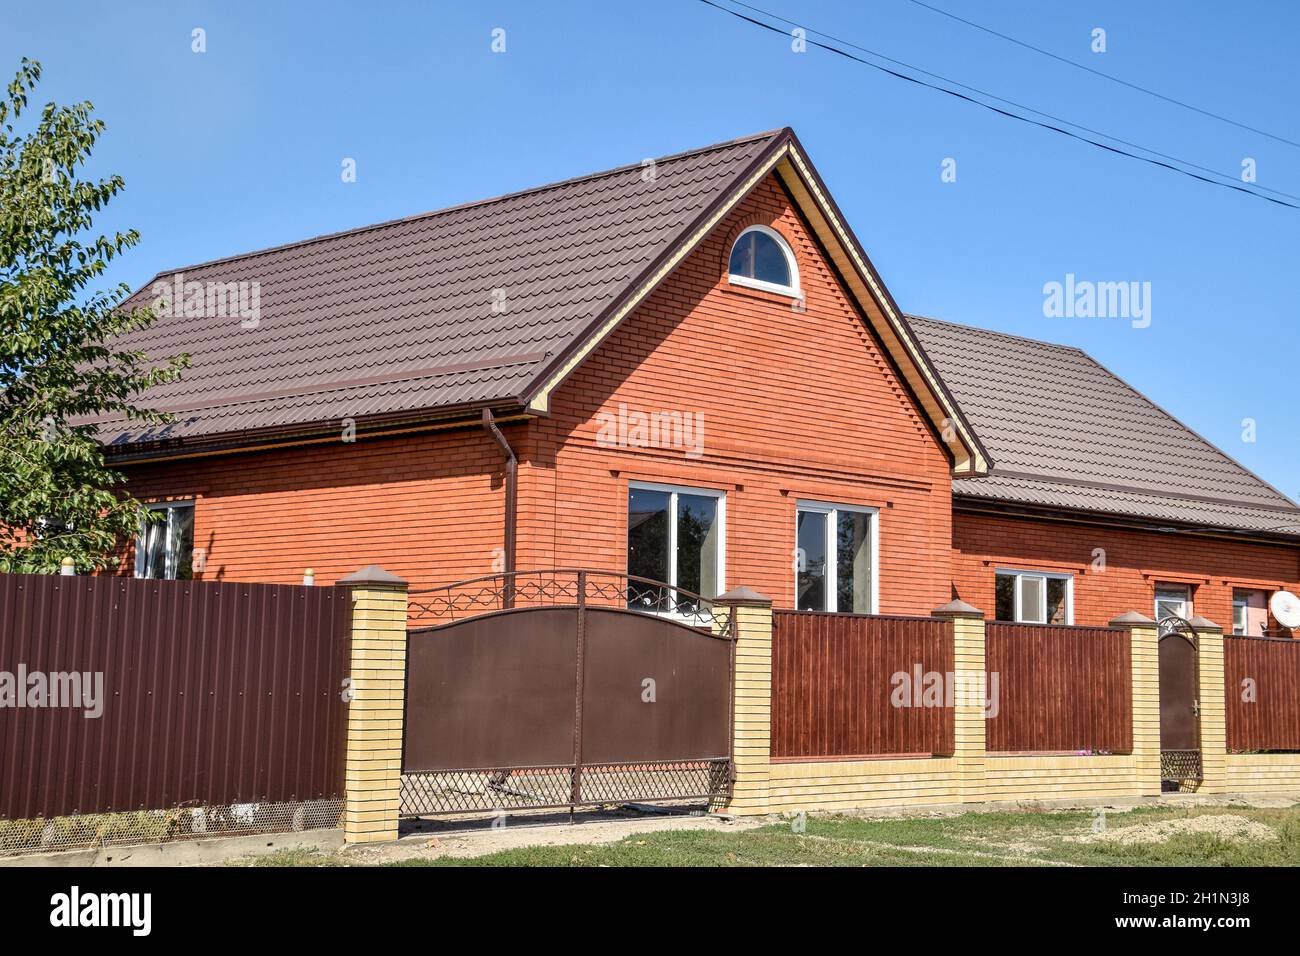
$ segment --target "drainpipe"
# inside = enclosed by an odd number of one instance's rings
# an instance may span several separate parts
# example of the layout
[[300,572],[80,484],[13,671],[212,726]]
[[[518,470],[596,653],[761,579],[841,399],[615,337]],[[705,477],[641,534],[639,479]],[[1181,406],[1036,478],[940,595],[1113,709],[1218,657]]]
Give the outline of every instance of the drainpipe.
[[518,461],[516,455],[496,423],[491,410],[484,408],[482,418],[484,428],[503,450],[506,457],[505,484],[505,537],[504,548],[505,568],[505,585],[503,589],[503,608],[511,608],[513,604],[516,540],[517,484]]

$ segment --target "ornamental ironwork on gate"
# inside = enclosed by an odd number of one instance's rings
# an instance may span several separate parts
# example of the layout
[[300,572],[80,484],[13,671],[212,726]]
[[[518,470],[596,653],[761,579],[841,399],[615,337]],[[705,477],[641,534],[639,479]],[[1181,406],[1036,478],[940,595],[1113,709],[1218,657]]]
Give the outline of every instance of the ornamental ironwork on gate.
[[627,803],[698,802],[717,807],[729,797],[734,776],[732,760],[735,626],[730,609],[665,583],[608,571],[563,569],[491,575],[410,594],[401,811],[406,816]]

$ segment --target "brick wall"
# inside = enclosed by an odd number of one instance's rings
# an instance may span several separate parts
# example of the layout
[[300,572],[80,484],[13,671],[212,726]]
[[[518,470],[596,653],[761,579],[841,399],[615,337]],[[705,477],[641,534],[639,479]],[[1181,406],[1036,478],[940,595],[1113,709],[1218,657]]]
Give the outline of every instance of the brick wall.
[[[726,584],[752,586],[783,607],[792,605],[796,501],[803,498],[880,508],[880,609],[890,613],[926,613],[949,598],[950,484],[948,459],[776,180],[764,181],[556,393],[552,418],[532,426],[521,471],[520,566],[626,567],[627,486],[632,479],[726,490]],[[756,222],[774,227],[795,250],[807,311],[797,312],[788,297],[733,287],[726,280],[727,259],[735,235]],[[698,412],[704,415],[704,454],[692,459],[680,448],[604,448],[598,441],[600,412],[616,413],[621,402],[630,410]]]
[[129,467],[132,491],[147,501],[162,497],[195,498],[195,548],[206,551],[205,579],[299,583],[304,569],[312,566],[320,583],[329,583],[368,564],[378,564],[419,588],[492,572],[493,552],[503,541],[502,451],[481,429],[305,447]]
[[[1154,610],[1154,589],[1157,582],[1191,585],[1194,611],[1231,631],[1233,587],[1295,590],[1300,579],[1300,548],[1286,547],[1023,518],[971,514],[958,511],[954,518],[953,543],[954,589],[959,597],[992,615],[995,611],[995,568],[1002,567],[1074,574],[1074,624],[1103,625],[1123,611],[1134,610],[1152,617]],[[1094,567],[1095,549],[1104,551],[1105,570]]]

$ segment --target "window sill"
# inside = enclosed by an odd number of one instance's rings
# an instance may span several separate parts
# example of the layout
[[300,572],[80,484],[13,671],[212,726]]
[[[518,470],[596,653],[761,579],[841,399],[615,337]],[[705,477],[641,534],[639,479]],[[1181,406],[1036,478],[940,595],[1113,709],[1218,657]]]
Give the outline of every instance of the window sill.
[[724,291],[734,294],[758,298],[774,303],[790,306],[796,303],[805,301],[802,291],[798,289],[791,289],[769,285],[752,284],[734,277],[728,276],[725,283],[722,287]]

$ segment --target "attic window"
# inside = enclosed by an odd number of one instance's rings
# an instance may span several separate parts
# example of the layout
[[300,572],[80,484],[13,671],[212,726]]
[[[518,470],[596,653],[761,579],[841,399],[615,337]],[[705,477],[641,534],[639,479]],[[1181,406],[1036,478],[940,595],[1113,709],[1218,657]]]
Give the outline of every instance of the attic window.
[[798,270],[792,251],[784,239],[774,229],[756,224],[740,234],[732,248],[729,264],[729,281],[733,284],[796,297],[800,295],[798,284]]

